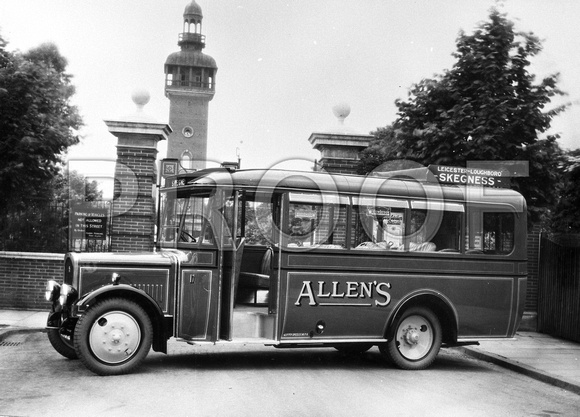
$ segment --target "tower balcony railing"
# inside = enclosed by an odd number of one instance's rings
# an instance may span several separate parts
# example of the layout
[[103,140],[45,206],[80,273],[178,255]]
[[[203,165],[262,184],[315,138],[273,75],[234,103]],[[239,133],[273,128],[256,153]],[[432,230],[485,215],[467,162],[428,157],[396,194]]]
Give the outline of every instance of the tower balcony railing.
[[172,80],[166,79],[166,86],[171,87],[177,87],[189,89],[212,90],[215,88],[215,83],[211,82],[192,81],[184,80]]
[[186,42],[198,43],[204,45],[205,45],[205,35],[200,34],[196,33],[185,32],[179,34],[178,41],[179,44]]

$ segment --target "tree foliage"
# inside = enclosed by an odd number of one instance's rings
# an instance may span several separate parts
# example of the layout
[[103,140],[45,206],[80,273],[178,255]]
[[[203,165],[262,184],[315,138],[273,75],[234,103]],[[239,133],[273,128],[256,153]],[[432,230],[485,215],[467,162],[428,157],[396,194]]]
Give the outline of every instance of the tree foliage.
[[72,202],[93,202],[103,200],[103,191],[99,189],[97,181],[88,181],[86,177],[77,171],[73,170],[55,176],[51,183],[52,192],[54,201],[60,204],[68,205]]
[[357,172],[363,175],[373,170],[384,162],[391,159],[394,154],[396,154],[397,149],[396,145],[397,135],[393,126],[388,126],[379,128],[374,132],[370,132],[375,138],[368,147],[361,152],[359,165],[357,168]]
[[[398,116],[393,125],[375,132],[377,139],[368,151],[362,158],[361,165],[366,172],[383,162],[392,159],[409,159],[425,165],[433,164],[465,166],[468,161],[519,160],[529,162],[529,177],[516,179],[514,186],[527,198],[531,221],[537,221],[555,204],[557,197],[558,166],[561,162],[562,153],[557,142],[557,136],[539,137],[550,128],[551,119],[565,109],[565,105],[546,109],[552,98],[563,93],[557,87],[558,74],[551,75],[536,83],[535,76],[528,71],[530,59],[541,51],[541,42],[534,34],[515,31],[513,23],[493,8],[488,20],[480,24],[473,34],[460,33],[456,42],[455,63],[451,69],[431,79],[424,79],[410,88],[407,100],[397,100]],[[390,145],[384,146],[385,132],[391,132],[386,136]]]
[[76,171],[58,173],[51,181],[46,184],[45,194],[50,194],[49,198],[28,199],[26,204],[19,207],[13,207],[0,215],[0,250],[18,251],[61,252],[68,250],[69,211],[73,202],[94,201],[102,201],[102,193],[96,181],[89,181],[81,174]]
[[77,131],[81,124],[81,119],[76,108],[70,102],[75,90],[71,82],[71,75],[66,73],[67,62],[54,44],[43,44],[25,53],[11,52],[6,49],[7,44],[0,36],[0,192],[2,196],[0,208],[24,206],[31,198],[48,197],[47,185],[59,172],[64,155],[69,147],[79,142]]
[[562,167],[563,174],[559,189],[561,197],[556,208],[553,218],[552,227],[553,231],[561,233],[580,233],[580,217],[577,212],[580,206],[580,148],[566,153]]

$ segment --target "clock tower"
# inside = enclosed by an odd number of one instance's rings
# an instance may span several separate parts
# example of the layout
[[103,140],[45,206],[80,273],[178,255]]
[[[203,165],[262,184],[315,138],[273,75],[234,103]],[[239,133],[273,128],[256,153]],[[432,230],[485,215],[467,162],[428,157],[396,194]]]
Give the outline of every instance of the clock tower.
[[178,43],[180,50],[169,55],[165,63],[165,95],[170,101],[169,124],[173,130],[168,139],[167,158],[174,158],[180,160],[181,170],[202,169],[206,167],[207,151],[207,133],[209,101],[213,98],[215,91],[215,80],[217,69],[215,60],[201,51],[205,46],[205,37],[202,33],[202,21],[203,17],[201,7],[193,0],[185,8],[183,16],[183,31],[179,34]]

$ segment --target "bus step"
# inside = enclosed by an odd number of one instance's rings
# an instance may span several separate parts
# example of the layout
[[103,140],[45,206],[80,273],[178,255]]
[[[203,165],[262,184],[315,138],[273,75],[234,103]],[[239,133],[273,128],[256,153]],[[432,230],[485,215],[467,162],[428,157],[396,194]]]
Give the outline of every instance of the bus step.
[[262,338],[273,339],[274,325],[274,316],[266,313],[260,312],[234,311],[233,328],[233,339],[243,338],[241,339],[250,338]]

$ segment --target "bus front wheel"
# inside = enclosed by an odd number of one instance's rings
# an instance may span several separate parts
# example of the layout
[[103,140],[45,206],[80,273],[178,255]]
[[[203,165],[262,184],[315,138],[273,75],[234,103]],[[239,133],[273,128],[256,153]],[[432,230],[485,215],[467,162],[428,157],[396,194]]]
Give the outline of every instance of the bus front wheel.
[[47,330],[47,335],[50,342],[53,348],[60,354],[65,357],[69,359],[77,359],[78,357],[75,351],[74,346],[72,342],[72,337],[63,336],[58,329],[51,328]]
[[90,307],[84,315],[80,317],[75,328],[74,341],[75,351],[85,366],[90,370],[99,375],[116,375],[129,373],[135,369],[147,355],[151,347],[153,330],[150,318],[141,306],[132,301],[120,298],[112,298],[101,301]]
[[442,342],[442,331],[440,323],[437,317],[431,310],[421,307],[413,307],[406,310],[394,321],[391,336],[386,344],[380,346],[381,353],[385,355],[394,364],[401,369],[414,370],[419,370],[424,369],[431,365],[438,353]]

